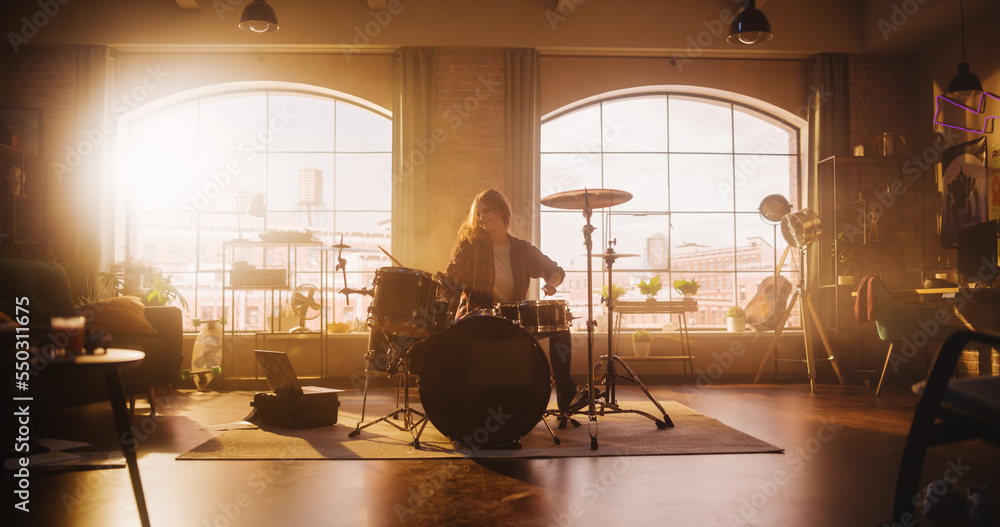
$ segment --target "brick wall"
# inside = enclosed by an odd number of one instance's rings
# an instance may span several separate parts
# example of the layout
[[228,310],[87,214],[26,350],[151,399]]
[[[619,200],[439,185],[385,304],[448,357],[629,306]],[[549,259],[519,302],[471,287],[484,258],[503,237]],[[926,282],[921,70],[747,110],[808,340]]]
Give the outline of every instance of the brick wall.
[[25,248],[23,256],[27,258],[40,258],[45,248],[61,251],[76,245],[70,215],[66,213],[73,201],[70,197],[71,189],[54,178],[53,163],[65,154],[65,145],[73,143],[77,132],[78,99],[77,94],[77,51],[69,47],[36,47],[22,46],[17,54],[8,49],[5,77],[7,87],[5,105],[40,109],[40,155],[26,163],[26,191],[29,197],[27,211],[32,221],[19,223],[19,236],[37,242],[37,246]]
[[437,50],[437,127],[442,130],[444,138],[435,154],[435,181],[440,183],[432,224],[437,226],[433,235],[433,248],[444,256],[438,260],[446,264],[457,229],[468,210],[472,199],[478,192],[491,187],[504,191],[505,159],[505,79],[503,50],[490,49],[447,48]]
[[867,155],[874,150],[873,143],[875,138],[886,132],[901,136],[908,145],[913,145],[914,137],[911,86],[911,66],[908,59],[900,57],[870,56],[850,56],[848,70],[850,97],[850,145],[864,145]]

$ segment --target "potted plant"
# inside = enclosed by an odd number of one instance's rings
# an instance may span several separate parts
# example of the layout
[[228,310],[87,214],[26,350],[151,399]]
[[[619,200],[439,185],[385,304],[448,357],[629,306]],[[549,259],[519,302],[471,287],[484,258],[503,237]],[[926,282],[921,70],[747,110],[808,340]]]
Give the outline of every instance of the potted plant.
[[648,357],[650,353],[650,349],[653,338],[651,333],[644,329],[637,329],[632,335],[632,339],[634,352],[637,357]]
[[125,261],[117,261],[110,264],[107,271],[98,273],[98,277],[105,291],[109,291],[112,296],[127,295],[137,296],[146,306],[160,306],[169,305],[177,299],[185,311],[188,307],[187,302],[172,283],[171,276],[164,276],[162,272],[157,266],[132,257],[127,257]]
[[662,286],[658,275],[650,279],[648,282],[644,281],[640,281],[638,284],[638,288],[641,293],[647,297],[647,301],[654,301],[657,294],[661,289]]
[[673,280],[673,288],[679,293],[685,297],[691,297],[696,294],[701,285],[695,279],[689,280],[683,279]]
[[855,282],[855,277],[849,274],[857,254],[856,249],[849,236],[844,232],[839,232],[835,241],[831,244],[830,255],[835,258],[838,278],[837,279],[838,285],[853,285]]
[[[626,293],[625,289],[621,286],[617,284],[613,284],[611,288],[612,299],[616,301]],[[599,292],[602,299],[602,303],[607,303],[608,296],[608,287],[604,285]]]
[[746,315],[744,309],[737,305],[733,305],[728,308],[725,313],[727,322],[727,330],[730,332],[744,332],[746,325]]

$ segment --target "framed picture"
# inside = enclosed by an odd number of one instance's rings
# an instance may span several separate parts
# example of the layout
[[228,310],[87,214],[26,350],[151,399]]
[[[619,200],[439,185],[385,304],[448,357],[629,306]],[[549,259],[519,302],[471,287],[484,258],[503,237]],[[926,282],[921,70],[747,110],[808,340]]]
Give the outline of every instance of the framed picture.
[[40,120],[41,110],[36,108],[25,108],[0,106],[0,143],[22,151],[31,155],[38,155],[40,142]]
[[988,220],[988,168],[986,140],[984,136],[974,140],[953,146],[944,151],[940,165],[941,175],[940,187],[942,198],[942,214],[940,240],[942,248],[956,248],[959,229],[982,223]]

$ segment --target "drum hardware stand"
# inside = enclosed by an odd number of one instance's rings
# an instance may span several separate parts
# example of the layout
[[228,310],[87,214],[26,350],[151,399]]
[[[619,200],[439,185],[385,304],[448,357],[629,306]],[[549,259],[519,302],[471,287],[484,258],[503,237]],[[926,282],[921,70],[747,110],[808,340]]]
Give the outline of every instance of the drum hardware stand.
[[[624,191],[609,189],[600,189],[593,191],[585,188],[581,191],[570,191],[553,194],[542,199],[541,204],[556,208],[578,210],[582,209],[586,224],[583,230],[587,255],[587,285],[589,291],[593,291],[593,271],[592,267],[593,249],[592,233],[595,229],[591,223],[592,213],[595,206],[602,208],[624,203],[632,198],[632,194]],[[594,364],[594,334],[596,323],[594,316],[592,292],[588,297],[588,313],[587,326],[588,358],[587,411],[591,440],[591,450],[598,449],[597,432],[598,424],[597,420],[598,412],[595,395]],[[631,412],[620,408],[614,400],[608,400],[609,392],[613,395],[614,389],[614,366],[617,359],[614,355],[613,349],[609,349],[609,353],[612,358],[610,362],[610,374],[605,375],[606,391],[601,397],[606,400],[601,403],[600,415],[610,408],[615,412]],[[664,411],[664,421],[647,414],[643,414],[657,422],[658,428],[665,428],[669,420]],[[613,305],[609,298],[609,316],[613,314]],[[609,322],[609,345],[612,339],[610,320]],[[653,402],[659,405],[648,391],[644,390]],[[567,412],[556,412],[568,420]],[[612,284],[609,283],[609,297]]]
[[[383,421],[388,423],[400,430],[409,431],[413,439],[413,447],[419,449],[419,438],[427,422],[426,415],[410,407],[409,402],[410,373],[409,368],[409,353],[413,346],[412,344],[400,353],[398,346],[393,344],[387,333],[381,327],[372,327],[372,331],[380,331],[388,344],[387,358],[391,358],[391,362],[397,365],[398,372],[402,374],[400,384],[403,390],[403,405],[399,407],[399,394],[397,390],[397,409],[392,412],[366,424],[362,425],[364,421],[371,370],[367,364],[374,360],[375,350],[370,349],[366,352],[365,381],[363,393],[363,401],[360,419],[354,430],[349,433],[349,437],[354,438],[360,435],[362,430]],[[346,287],[346,275],[345,286],[340,292],[344,294],[349,298],[350,293],[374,296],[374,290],[369,290],[366,286],[359,290]],[[398,420],[402,414],[403,425],[396,424],[393,420]],[[387,371],[391,371],[391,366],[387,366]],[[413,416],[419,416],[418,420]]]
[[[615,413],[636,413],[654,421],[658,429],[664,429],[675,425],[660,404],[634,372],[615,352],[613,345],[614,297],[611,290],[612,286],[612,268],[615,261],[621,256],[615,253],[612,246],[616,243],[613,239],[604,257],[608,270],[608,295],[606,302],[608,313],[608,355],[601,358],[601,362],[607,364],[604,378],[605,392],[600,396],[603,400],[601,411],[602,416],[609,407]],[[622,409],[618,404],[616,398],[616,380],[619,376],[623,379],[637,384],[642,391],[663,415],[663,420],[643,411]],[[622,366],[628,375],[619,375],[616,370],[617,366]]]
[[[411,345],[402,352],[399,361],[399,371],[402,375],[400,383],[403,390],[403,405],[392,412],[363,425],[365,413],[370,373],[369,368],[366,367],[362,410],[360,419],[354,430],[348,434],[351,439],[360,435],[361,431],[380,422],[386,422],[402,431],[408,431],[413,438],[413,448],[420,448],[419,439],[428,421],[426,415],[421,412],[411,408],[409,402],[410,375],[409,366],[409,353],[413,346]],[[373,356],[374,350],[369,350],[366,356],[366,360]],[[402,426],[392,421],[398,420],[402,416]],[[393,345],[389,344],[391,351],[396,349]],[[373,331],[382,331],[381,328],[373,328]],[[397,406],[399,400],[397,391]],[[419,416],[418,420],[413,416]]]
[[[593,307],[593,298],[592,293],[588,295],[588,316],[587,320],[588,342],[588,368],[587,403],[588,426],[591,439],[591,450],[598,450],[597,434],[598,430],[597,411],[595,403],[594,362],[594,333],[596,326]],[[591,221],[593,209],[591,207],[589,194],[585,192],[584,197],[585,204],[582,213],[587,222],[583,229],[587,256],[587,283],[589,292],[593,292],[593,283],[592,262],[593,246],[592,233],[596,230]],[[609,298],[610,296],[610,286],[609,284]]]

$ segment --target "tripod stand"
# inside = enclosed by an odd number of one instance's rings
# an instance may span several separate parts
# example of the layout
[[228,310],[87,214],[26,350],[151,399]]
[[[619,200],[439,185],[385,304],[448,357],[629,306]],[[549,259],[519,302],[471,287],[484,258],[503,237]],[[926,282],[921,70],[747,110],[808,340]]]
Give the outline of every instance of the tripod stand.
[[[411,408],[409,403],[410,353],[416,343],[412,344],[404,349],[400,349],[397,343],[393,343],[389,335],[379,328],[373,328],[372,331],[381,331],[387,343],[387,355],[395,366],[389,365],[389,372],[394,368],[401,374],[400,387],[403,392],[403,405],[392,412],[363,425],[365,413],[371,368],[366,365],[362,410],[360,419],[354,430],[348,434],[351,439],[360,435],[361,431],[380,422],[386,422],[402,431],[408,431],[413,438],[413,448],[420,448],[419,438],[428,421],[425,414]],[[366,364],[371,364],[375,357],[375,349],[369,349],[365,356]],[[402,415],[402,425],[395,422]],[[399,398],[397,394],[397,406],[399,403]]]
[[[810,293],[806,290],[804,273],[800,272],[798,280],[788,306],[782,314],[776,326],[774,335],[767,349],[754,378],[754,383],[758,382],[766,365],[772,354],[776,351],[779,339],[796,300],[799,302],[799,311],[802,318],[802,327],[805,355],[804,361],[807,367],[807,373],[810,385],[810,391],[814,390],[816,377],[815,366],[815,360],[829,360],[841,384],[846,384],[840,371],[839,364],[828,341],[818,314],[813,304]],[[815,359],[811,339],[809,338],[808,323],[809,318],[813,321],[822,343],[827,354],[826,358]],[[783,263],[791,246],[787,246],[778,267]],[[773,360],[802,361],[804,359],[782,359],[777,358]],[[800,248],[800,262],[804,254],[805,248]]]

